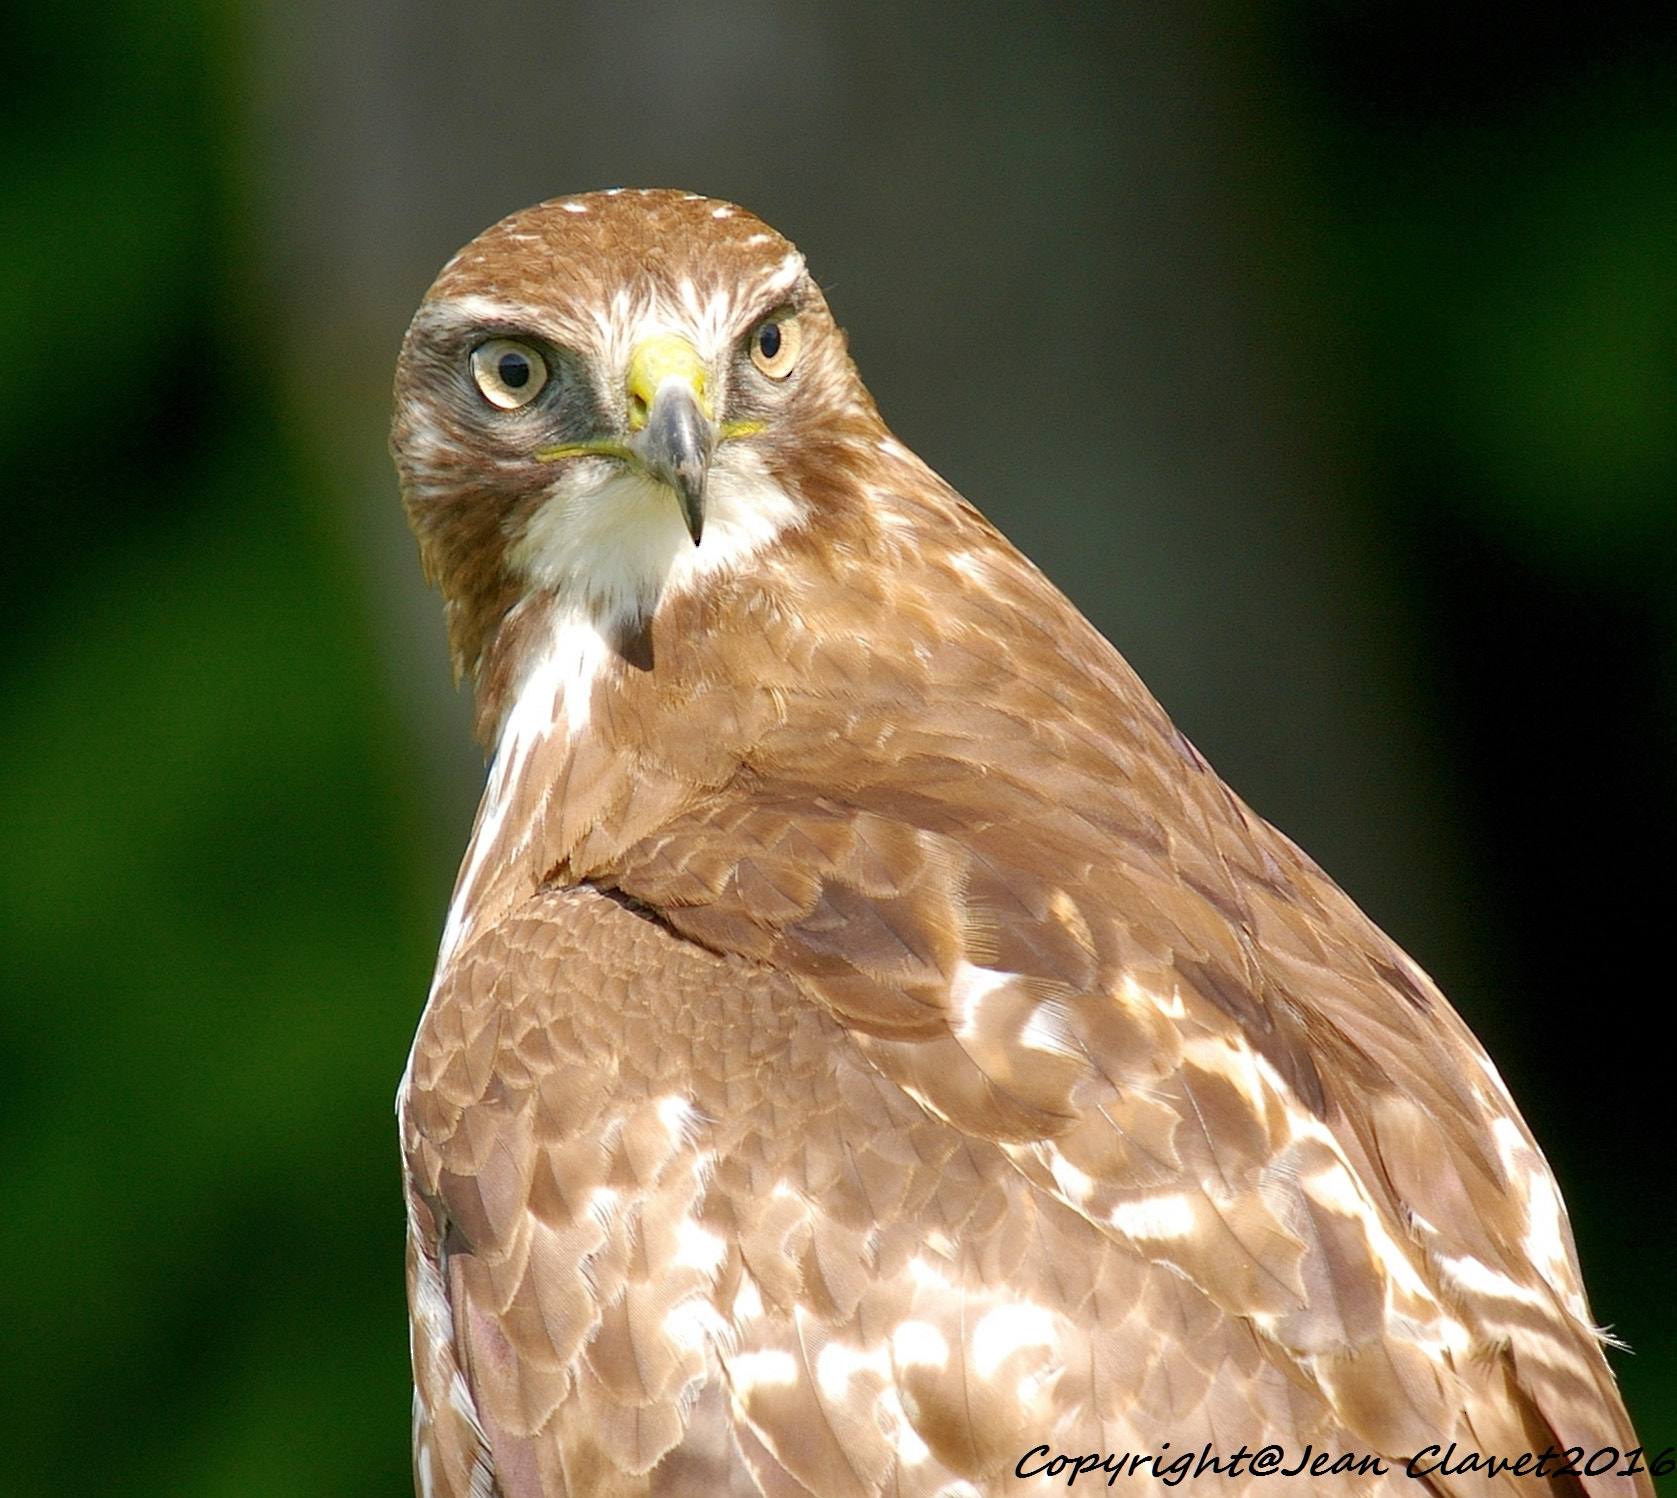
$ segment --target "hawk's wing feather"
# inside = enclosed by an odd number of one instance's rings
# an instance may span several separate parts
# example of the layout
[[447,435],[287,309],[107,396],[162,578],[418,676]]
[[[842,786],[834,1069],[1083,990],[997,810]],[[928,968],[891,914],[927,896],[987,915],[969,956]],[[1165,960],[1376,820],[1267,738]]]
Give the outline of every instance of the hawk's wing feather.
[[[472,1472],[492,1469],[506,1498],[642,1491],[655,1464],[658,1492],[847,1494],[877,1491],[896,1460],[880,1421],[898,1420],[903,1443],[917,1441],[896,1403],[880,1331],[908,1313],[914,1293],[904,1272],[930,1233],[948,1247],[1009,1221],[1027,1188],[994,1152],[935,1122],[847,1046],[842,1030],[780,977],[694,947],[625,904],[586,889],[541,896],[463,952],[439,987],[418,1035],[404,1107],[418,1304],[446,1302],[449,1324],[416,1326],[422,1405],[441,1416],[420,1427],[418,1463],[438,1496],[471,1493]],[[960,1475],[925,1456],[904,1491],[933,1491]],[[731,1405],[716,1404],[717,1359],[724,1360]],[[947,1306],[925,1312],[954,1336]]]
[[[1178,1270],[1230,1314],[1252,1317],[1346,1409],[1349,1429],[1389,1451],[1423,1444],[1474,1404],[1506,1347],[1516,1382],[1549,1425],[1592,1448],[1627,1438],[1577,1412],[1612,1408],[1609,1379],[1548,1170],[1488,1060],[1431,982],[1290,842],[1245,809],[1158,711],[1119,659],[1068,607],[1059,626],[1085,640],[1042,634],[1043,661],[989,659],[974,644],[922,663],[917,699],[883,708],[864,695],[845,726],[845,782],[834,783],[832,755],[793,727],[764,735],[724,795],[670,821],[621,858],[613,880],[695,942],[780,968],[848,1029],[869,1059],[938,1117],[1002,1146],[1028,1178],[1138,1253]],[[824,671],[807,662],[816,693],[860,669],[845,660]],[[1078,646],[1105,670],[1068,673],[1058,666]],[[1095,699],[1040,703],[1039,681]],[[855,633],[821,631],[825,650],[858,650]],[[944,662],[956,661],[969,680],[938,680]],[[787,724],[820,721],[791,709]]]
[[630,908],[587,890],[544,895],[461,954],[419,1034],[405,1109],[419,1306],[442,1285],[450,1324],[416,1328],[424,1425],[419,1462],[437,1496],[485,1492],[490,1461],[505,1498],[641,1492],[931,1495],[955,1481],[1000,1477],[1036,1440],[1124,1442],[1139,1455],[1169,1430],[1230,1443],[1320,1438],[1328,1418],[1252,1331],[1172,1273],[1107,1240],[1007,1163],[998,1148],[930,1117],[785,980],[693,947]]
[[[1308,1188],[1324,1172],[1347,1189],[1332,1143],[1312,1133],[1294,1144],[1291,1198],[1259,1218],[1237,1207],[1289,1125],[1278,1090],[1260,1118],[1227,1070],[1201,1069],[1180,1036],[1230,1021],[1205,1003],[1195,1023],[1119,1004],[1123,1087],[1104,1086],[1071,1128],[1033,1142],[988,1141],[927,1113],[892,1078],[935,1101],[938,1069],[912,1065],[938,1045],[851,1035],[781,975],[695,947],[626,902],[579,889],[542,895],[459,956],[419,1034],[405,1109],[420,1308],[440,1285],[450,1324],[415,1327],[422,1400],[435,1415],[419,1436],[436,1498],[486,1492],[489,1458],[505,1498],[572,1493],[933,1493],[954,1480],[999,1481],[1031,1445],[1138,1453],[1192,1443],[1397,1451],[1455,1432],[1492,1450],[1527,1449],[1544,1424],[1517,1356],[1485,1342],[1441,1385],[1430,1363],[1383,1326],[1389,1273],[1368,1251],[1366,1219]],[[1195,1258],[1173,1251],[1173,1210],[1209,1245]],[[1497,1410],[1524,1404],[1530,1429],[1501,1429]]]

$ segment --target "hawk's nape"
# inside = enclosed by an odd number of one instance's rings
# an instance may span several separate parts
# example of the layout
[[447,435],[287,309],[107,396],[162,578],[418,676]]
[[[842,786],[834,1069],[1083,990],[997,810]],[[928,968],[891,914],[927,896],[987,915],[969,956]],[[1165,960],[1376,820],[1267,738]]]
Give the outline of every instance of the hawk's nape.
[[398,373],[394,445],[409,512],[494,758],[400,1100],[409,1204],[418,1487],[428,1497],[722,1493],[797,1498],[1024,1493],[1077,1478],[1136,1491],[1190,1479],[1232,1495],[1282,1473],[1330,1492],[1651,1493],[1586,1300],[1551,1173],[1489,1060],[1431,981],[1302,854],[1226,789],[1110,646],[1026,560],[886,430],[797,251],[746,211],[678,192],[627,192],[554,200],[495,225],[446,266],[412,323]]

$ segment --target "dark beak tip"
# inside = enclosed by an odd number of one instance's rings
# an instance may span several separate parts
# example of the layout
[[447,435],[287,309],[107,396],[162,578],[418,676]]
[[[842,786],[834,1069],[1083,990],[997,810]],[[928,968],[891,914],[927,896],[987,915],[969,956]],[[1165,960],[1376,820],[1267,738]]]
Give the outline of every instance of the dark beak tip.
[[712,429],[691,393],[673,385],[654,399],[639,445],[641,457],[651,475],[665,482],[676,494],[684,521],[695,546],[701,543],[704,518],[704,500],[713,440]]
[[695,547],[700,544],[704,526],[703,489],[682,484],[677,487],[677,495],[683,519]]

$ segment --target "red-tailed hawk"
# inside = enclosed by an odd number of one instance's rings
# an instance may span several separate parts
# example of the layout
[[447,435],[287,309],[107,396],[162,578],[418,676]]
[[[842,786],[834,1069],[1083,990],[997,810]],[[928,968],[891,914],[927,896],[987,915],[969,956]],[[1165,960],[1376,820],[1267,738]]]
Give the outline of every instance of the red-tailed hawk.
[[668,191],[556,199],[492,227],[444,268],[403,347],[394,442],[408,509],[494,758],[400,1100],[408,1192],[417,1487],[424,1498],[674,1494],[913,1498],[1159,1484],[1343,1492],[1648,1493],[1550,1172],[1495,1069],[1435,986],[1314,864],[1222,784],[1111,647],[1031,564],[886,429],[798,252],[740,208]]

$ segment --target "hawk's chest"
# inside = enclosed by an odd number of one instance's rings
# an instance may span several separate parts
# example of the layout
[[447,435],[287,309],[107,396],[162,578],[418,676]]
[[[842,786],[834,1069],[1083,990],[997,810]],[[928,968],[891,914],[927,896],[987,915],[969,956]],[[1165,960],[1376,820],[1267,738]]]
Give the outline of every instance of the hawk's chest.
[[533,891],[531,860],[539,861],[544,851],[543,823],[568,797],[579,752],[604,768],[610,760],[597,743],[598,733],[591,723],[596,689],[612,667],[612,649],[597,623],[585,614],[570,614],[544,621],[501,727],[474,828],[452,896],[436,965],[439,978],[473,931],[482,930],[520,898]]

